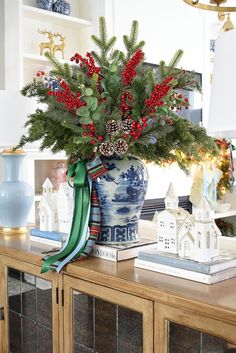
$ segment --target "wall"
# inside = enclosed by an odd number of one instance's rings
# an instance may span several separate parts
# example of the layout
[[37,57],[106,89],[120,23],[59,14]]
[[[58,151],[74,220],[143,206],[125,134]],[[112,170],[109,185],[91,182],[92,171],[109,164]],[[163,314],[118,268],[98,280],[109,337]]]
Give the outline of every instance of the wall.
[[114,28],[115,34],[118,38],[118,45],[122,46],[122,35],[129,33],[132,20],[138,20],[140,31],[139,38],[145,40],[146,44],[144,50],[146,54],[146,61],[157,63],[161,60],[169,61],[177,49],[184,49],[184,56],[181,62],[181,66],[187,69],[203,72],[203,66],[204,56],[203,49],[204,27],[204,18],[202,12],[187,5],[182,1],[171,0],[165,1],[147,0],[149,1],[133,0],[114,0]]
[[[162,1],[150,0],[146,1],[136,0],[114,0],[113,26],[108,29],[113,29],[114,35],[117,36],[117,47],[124,50],[122,39],[123,34],[129,34],[132,20],[138,20],[139,24],[139,38],[146,41],[144,49],[146,61],[157,64],[162,60],[169,62],[175,52],[179,49],[184,49],[184,55],[180,63],[180,67],[202,73],[204,66],[204,17],[202,11],[194,9],[183,2],[174,0]],[[188,177],[175,165],[165,168],[161,168],[154,165],[148,165],[150,178],[148,190],[146,198],[156,198],[165,196],[169,183],[172,181],[178,195],[188,195],[191,189],[192,179]]]
[[5,30],[4,11],[4,0],[0,0],[0,90],[4,89],[5,87],[5,66],[4,51],[5,39],[4,41],[5,34]]

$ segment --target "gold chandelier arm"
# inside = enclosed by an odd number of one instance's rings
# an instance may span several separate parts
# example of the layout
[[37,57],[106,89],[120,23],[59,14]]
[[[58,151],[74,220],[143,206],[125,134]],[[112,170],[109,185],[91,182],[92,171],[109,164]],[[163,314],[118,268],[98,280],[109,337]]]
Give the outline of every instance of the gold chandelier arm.
[[193,8],[197,8],[205,10],[221,12],[236,12],[236,7],[222,6],[208,5],[200,3],[201,2],[194,3],[193,0],[182,0],[189,5],[195,7]]

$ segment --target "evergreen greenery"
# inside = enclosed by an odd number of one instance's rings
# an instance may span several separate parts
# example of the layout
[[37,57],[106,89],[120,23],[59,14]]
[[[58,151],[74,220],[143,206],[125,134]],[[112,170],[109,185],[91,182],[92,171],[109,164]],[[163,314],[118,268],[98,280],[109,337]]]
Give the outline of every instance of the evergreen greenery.
[[175,68],[183,54],[182,50],[177,51],[167,66],[164,61],[160,62],[158,74],[149,66],[143,63],[144,55],[141,49],[144,45],[144,41],[138,41],[138,24],[136,20],[132,23],[130,35],[122,37],[126,49],[125,53],[113,48],[116,41],[115,37],[108,38],[105,19],[101,17],[99,21],[99,36],[92,35],[92,39],[99,50],[93,51],[84,58],[77,54],[72,58],[71,65],[60,63],[48,53],[46,55],[53,65],[50,76],[34,80],[22,89],[22,94],[29,97],[37,97],[39,102],[47,104],[47,110],[37,109],[35,113],[29,115],[26,125],[28,133],[22,137],[17,147],[21,147],[36,140],[41,140],[41,149],[49,148],[54,152],[65,151],[70,160],[81,159],[92,159],[95,155],[132,154],[148,161],[152,161],[159,164],[177,161],[185,171],[193,161],[200,160],[205,152],[216,153],[217,149],[213,139],[207,136],[205,130],[180,117],[175,113],[176,109],[184,109],[188,107],[188,101],[177,91],[182,88],[193,89],[200,89],[200,85],[193,72],[187,72]]

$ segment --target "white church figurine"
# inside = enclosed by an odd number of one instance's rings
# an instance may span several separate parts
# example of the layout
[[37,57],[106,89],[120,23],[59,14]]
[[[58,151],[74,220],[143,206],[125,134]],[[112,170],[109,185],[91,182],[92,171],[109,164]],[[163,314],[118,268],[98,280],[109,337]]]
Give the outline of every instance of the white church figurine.
[[183,209],[178,207],[178,202],[179,202],[178,198],[175,193],[172,183],[170,183],[166,196],[165,201],[165,210],[158,213],[157,218],[157,222],[158,236],[157,235],[158,249],[160,251],[165,251],[169,253],[178,254],[178,249],[177,234],[179,230],[183,223],[184,219],[188,216],[188,212]]
[[53,185],[48,177],[44,182],[42,186],[43,190],[43,194],[38,207],[39,211],[40,224],[39,229],[43,231],[56,231],[64,233],[69,233],[71,224],[71,220],[73,213],[73,205],[74,201],[73,196],[73,189],[66,183],[61,183],[57,192],[53,192]]
[[158,214],[158,248],[159,251],[176,254],[181,257],[186,258],[200,262],[206,262],[210,261],[212,257],[219,255],[219,237],[221,233],[214,220],[214,211],[212,211],[207,200],[203,197],[193,211],[192,216],[188,212],[178,207],[178,199],[174,192],[173,185],[170,184],[165,201],[166,209]]

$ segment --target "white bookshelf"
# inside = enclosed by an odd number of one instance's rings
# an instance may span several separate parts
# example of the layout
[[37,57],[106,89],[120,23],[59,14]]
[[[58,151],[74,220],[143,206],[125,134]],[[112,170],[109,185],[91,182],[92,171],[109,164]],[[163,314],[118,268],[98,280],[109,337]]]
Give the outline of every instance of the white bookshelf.
[[[40,34],[38,30],[46,30],[55,33],[61,33],[65,38],[65,60],[63,60],[60,52],[56,53],[56,58],[63,63],[69,63],[71,57],[77,52],[84,56],[86,52],[92,49],[91,35],[97,32],[98,20],[99,16],[109,16],[106,10],[110,0],[70,0],[71,10],[71,15],[68,16],[37,8],[36,4],[36,0],[2,0],[4,4],[2,5],[0,0],[0,12],[4,13],[4,21],[5,35],[4,40],[5,68],[5,90],[18,91],[27,83],[32,81],[37,71],[43,71],[47,74],[51,68],[50,63],[44,55],[40,55],[39,43],[44,42],[49,42],[47,36]],[[26,151],[27,155],[24,162],[24,172],[23,179],[29,183],[33,188],[35,192],[35,207],[33,207],[29,218],[29,222],[34,222],[38,204],[41,198],[42,191],[41,186],[46,177],[50,177],[51,170],[56,167],[58,161],[66,161],[65,153],[53,154],[49,151],[39,152],[39,143],[35,143],[30,146],[25,146],[24,150]],[[0,149],[9,148],[8,141],[6,138]],[[17,115],[12,120],[12,126],[17,125]],[[0,177],[2,174],[2,167],[0,164]],[[20,138],[19,134],[19,139],[15,137],[17,143]]]
[[[50,67],[51,64],[50,63],[45,56],[41,55],[34,54],[28,53],[24,53],[23,57],[25,65],[30,64],[28,65],[32,64],[45,65],[45,67]],[[71,63],[71,61],[69,60],[57,59],[62,63]]]
[[215,212],[214,215],[214,219],[217,219],[231,217],[236,216],[236,210],[230,210],[226,212]]
[[23,5],[22,7],[23,13],[24,18],[29,18],[36,21],[50,22],[57,25],[62,26],[68,26],[77,29],[80,27],[88,26],[92,26],[92,21],[90,21],[80,18],[72,16],[68,16],[40,9],[37,8],[32,6],[27,5]]

